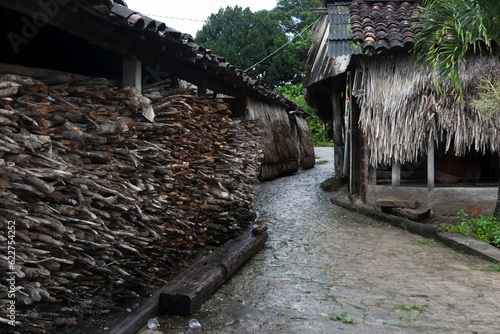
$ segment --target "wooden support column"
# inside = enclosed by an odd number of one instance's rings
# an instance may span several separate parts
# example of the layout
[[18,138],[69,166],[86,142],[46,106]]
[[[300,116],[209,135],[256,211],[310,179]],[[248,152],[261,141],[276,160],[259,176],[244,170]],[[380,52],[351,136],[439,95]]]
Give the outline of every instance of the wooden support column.
[[435,156],[434,149],[435,149],[432,134],[429,140],[429,146],[427,152],[427,177],[428,191],[432,190],[435,186],[435,167],[434,160]]
[[207,84],[204,82],[197,86],[197,96],[200,97],[206,97],[207,95]]
[[392,168],[392,187],[398,187],[400,186],[401,178],[401,167],[399,163],[396,163],[393,159]]
[[142,89],[142,80],[141,65],[142,67],[141,61],[137,60],[123,60],[123,67],[122,78],[124,87],[131,86],[135,86],[140,92]]
[[371,185],[376,185],[377,183],[376,175],[377,171],[377,168],[372,166],[369,166],[368,169],[368,184]]

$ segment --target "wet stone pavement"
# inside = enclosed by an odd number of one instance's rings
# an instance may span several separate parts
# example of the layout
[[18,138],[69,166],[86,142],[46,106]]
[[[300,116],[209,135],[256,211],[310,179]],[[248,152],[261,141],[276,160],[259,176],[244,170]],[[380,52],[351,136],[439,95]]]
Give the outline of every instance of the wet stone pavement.
[[[161,317],[159,330],[141,330],[141,334],[198,332],[205,333],[500,333],[500,273],[474,270],[491,266],[489,262],[457,252],[419,236],[329,204],[330,194],[322,192],[320,182],[332,176],[333,148],[320,148],[315,150],[319,163],[314,169],[255,186],[257,196],[253,206],[259,215],[256,224],[268,224],[269,239],[264,249],[248,262],[191,317]],[[187,322],[194,318],[200,322],[202,329],[190,329]]]

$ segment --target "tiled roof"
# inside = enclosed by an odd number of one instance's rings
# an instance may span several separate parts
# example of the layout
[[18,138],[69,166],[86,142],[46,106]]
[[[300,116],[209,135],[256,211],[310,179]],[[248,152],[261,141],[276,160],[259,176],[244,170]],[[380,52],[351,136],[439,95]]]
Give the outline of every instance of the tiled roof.
[[306,65],[305,87],[309,87],[316,83],[338,75],[346,71],[351,61],[351,56],[360,54],[367,55],[377,54],[385,50],[407,49],[413,45],[414,37],[422,28],[418,26],[419,20],[417,16],[422,13],[421,0],[409,1],[385,1],[359,0],[345,1],[325,1],[323,5],[328,5],[328,15],[321,16],[317,21],[312,33],[312,44]]
[[297,109],[298,106],[293,102],[286,99],[260,81],[249,76],[242,70],[235,67],[226,61],[225,57],[212,54],[211,50],[204,48],[196,43],[190,34],[183,33],[167,26],[162,22],[153,19],[129,8],[114,2],[110,11],[113,16],[123,20],[131,27],[149,32],[155,35],[154,39],[167,44],[176,44],[176,47],[182,50],[180,58],[193,63],[201,69],[210,69],[214,71],[219,78],[229,81],[231,85],[241,88],[248,88],[255,94],[273,100],[277,102]]
[[[329,57],[336,57],[349,54],[376,54],[388,49],[403,48],[408,48],[413,45],[414,37],[421,29],[418,25],[418,16],[423,11],[419,1],[405,2],[398,1],[370,2],[363,0],[358,0],[347,6],[329,5],[329,14],[331,29],[329,40]],[[344,36],[346,31],[350,33],[349,37]]]
[[396,1],[388,2],[384,4],[380,2],[373,4],[369,4],[363,1],[354,3],[349,6],[352,37],[353,42],[361,48],[364,53],[378,53],[386,49],[412,47],[415,35],[422,29],[417,26],[418,22],[418,16],[422,11],[420,3],[416,2],[402,2]]

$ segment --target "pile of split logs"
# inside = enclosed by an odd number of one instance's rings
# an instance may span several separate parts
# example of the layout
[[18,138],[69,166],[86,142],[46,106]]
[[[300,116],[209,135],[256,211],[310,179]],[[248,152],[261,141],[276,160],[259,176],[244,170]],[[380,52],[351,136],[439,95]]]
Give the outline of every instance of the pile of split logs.
[[[119,89],[103,79],[48,86],[32,78],[15,75],[0,75],[0,328],[11,331],[12,327],[6,324],[10,299],[8,295],[10,272],[15,274],[17,325],[15,331],[22,333],[50,333],[77,325],[94,314],[113,311],[113,302],[134,293],[132,287],[150,285],[163,279],[165,273],[208,245],[217,245],[240,233],[251,220],[250,203],[260,155],[259,130],[254,122],[230,118],[230,106],[219,99],[198,98],[190,91],[161,86],[143,90],[142,95],[134,88]],[[15,264],[10,267],[8,248],[8,229],[15,221]]]

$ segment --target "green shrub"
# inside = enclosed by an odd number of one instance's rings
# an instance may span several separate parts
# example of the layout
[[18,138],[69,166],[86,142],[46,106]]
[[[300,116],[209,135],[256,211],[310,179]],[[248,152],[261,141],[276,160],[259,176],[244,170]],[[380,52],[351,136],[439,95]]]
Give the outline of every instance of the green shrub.
[[460,233],[483,241],[493,245],[500,248],[500,221],[492,215],[490,216],[480,216],[476,218],[470,217],[462,210],[458,214],[461,218],[461,223],[457,226],[447,228],[447,231]]

